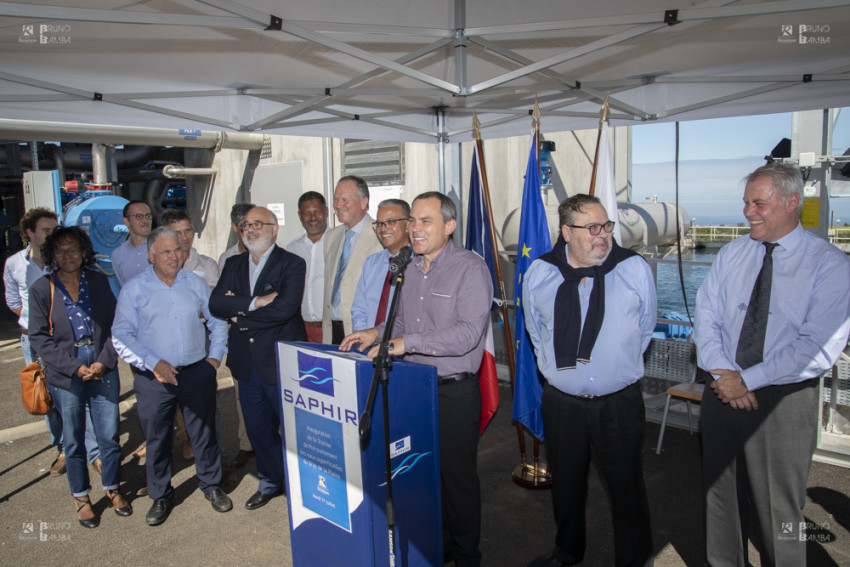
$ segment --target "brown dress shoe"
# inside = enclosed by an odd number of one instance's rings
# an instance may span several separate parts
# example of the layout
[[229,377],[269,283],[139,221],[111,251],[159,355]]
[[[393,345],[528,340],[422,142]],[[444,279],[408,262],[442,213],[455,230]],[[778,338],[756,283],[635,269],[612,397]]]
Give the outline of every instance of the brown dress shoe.
[[64,452],[61,452],[51,466],[49,473],[50,476],[55,477],[60,476],[66,473],[66,467],[65,456]]
[[182,455],[184,459],[189,460],[195,459],[194,458],[193,450],[191,444],[187,438],[182,441]]

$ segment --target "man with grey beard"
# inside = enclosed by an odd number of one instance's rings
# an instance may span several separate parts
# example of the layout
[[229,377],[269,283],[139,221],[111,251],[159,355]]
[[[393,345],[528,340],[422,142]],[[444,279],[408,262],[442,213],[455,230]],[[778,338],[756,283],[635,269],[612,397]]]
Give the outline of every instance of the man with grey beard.
[[260,482],[258,489],[245,504],[248,511],[259,508],[284,491],[284,475],[282,450],[280,400],[276,368],[275,344],[279,341],[306,341],[307,337],[301,313],[301,305],[305,282],[306,265],[303,259],[275,245],[279,227],[275,214],[263,207],[255,207],[249,211],[239,227],[243,242],[248,252],[227,259],[220,278],[210,298],[210,310],[214,316],[231,320],[228,343],[231,354],[227,359],[227,364],[238,384],[240,401],[247,431],[254,449]]

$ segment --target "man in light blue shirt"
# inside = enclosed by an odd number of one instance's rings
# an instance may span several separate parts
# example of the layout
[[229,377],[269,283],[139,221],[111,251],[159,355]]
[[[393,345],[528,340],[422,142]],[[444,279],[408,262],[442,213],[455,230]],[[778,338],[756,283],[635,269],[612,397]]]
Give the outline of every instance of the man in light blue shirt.
[[[147,442],[146,464],[148,493],[154,501],[145,521],[151,526],[163,523],[170,514],[174,492],[171,482],[172,429],[177,403],[181,405],[195,457],[195,465],[200,488],[217,512],[227,512],[233,504],[220,487],[222,474],[220,452],[215,436],[216,372],[226,351],[227,323],[210,315],[208,304],[211,291],[203,278],[181,269],[184,258],[175,232],[168,227],[159,227],[150,233],[147,241],[148,253],[152,267],[126,283],[119,296],[112,332],[114,345],[121,358],[138,369],[134,381],[139,416]],[[206,335],[202,316],[210,333],[209,355],[206,350]]]
[[132,278],[147,269],[150,264],[147,253],[147,238],[151,231],[152,223],[152,214],[150,208],[144,201],[136,200],[130,202],[123,208],[123,222],[130,232],[128,238],[112,252],[111,258],[114,273],[119,284],[123,286]]
[[[762,565],[804,565],[807,558],[803,511],[809,467],[817,438],[818,380],[831,367],[846,344],[850,325],[850,260],[834,246],[803,229],[798,219],[803,206],[803,180],[798,168],[775,163],[760,167],[748,176],[744,196],[744,213],[750,225],[750,233],[722,247],[697,295],[694,335],[700,366],[716,378],[705,391],[701,413],[704,485],[706,493],[707,557],[711,565],[745,565],[747,561],[747,532],[751,524],[761,531],[753,540],[761,542]],[[754,335],[760,337],[754,359],[751,350]],[[770,282],[765,289],[761,284],[767,275]],[[760,326],[751,321],[763,317]]]
[[[395,286],[391,279],[387,295],[382,306],[382,297],[389,270],[389,261],[396,256],[403,247],[409,246],[408,221],[410,214],[410,206],[406,201],[399,199],[388,199],[381,202],[377,214],[377,221],[373,223],[373,228],[384,249],[368,257],[363,265],[362,272],[356,288],[351,311],[353,331],[370,329],[385,321],[389,314],[389,310],[395,291]],[[380,321],[375,322],[380,310]]]
[[585,507],[591,448],[609,490],[614,521],[615,564],[620,565],[645,565],[652,556],[650,517],[641,460],[644,431],[644,404],[638,381],[644,373],[643,353],[649,343],[656,319],[656,290],[650,267],[639,255],[618,246],[612,239],[613,222],[598,199],[587,195],[574,195],[559,206],[560,236],[552,251],[536,259],[526,273],[521,300],[527,329],[536,354],[539,369],[546,381],[542,396],[542,410],[557,529],[555,550],[532,561],[530,567],[570,565],[583,562],[585,550]]

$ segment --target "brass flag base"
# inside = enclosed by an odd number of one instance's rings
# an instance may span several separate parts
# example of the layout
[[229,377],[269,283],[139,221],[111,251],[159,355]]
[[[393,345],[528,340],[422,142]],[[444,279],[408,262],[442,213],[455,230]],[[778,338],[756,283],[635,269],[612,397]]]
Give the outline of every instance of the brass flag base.
[[525,463],[516,466],[512,473],[512,479],[518,485],[527,489],[534,490],[540,490],[551,489],[551,476],[545,466],[536,466]]

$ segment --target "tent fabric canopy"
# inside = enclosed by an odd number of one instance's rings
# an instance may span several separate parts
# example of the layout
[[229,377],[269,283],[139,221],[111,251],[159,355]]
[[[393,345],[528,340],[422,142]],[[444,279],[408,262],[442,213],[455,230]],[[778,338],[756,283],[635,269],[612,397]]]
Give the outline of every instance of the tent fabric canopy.
[[268,0],[38,0],[26,3],[0,2],[0,118],[139,126],[429,142],[465,141],[472,138],[472,111],[477,111],[485,138],[527,134],[535,98],[539,99],[544,132],[596,127],[600,103],[610,91],[612,126],[850,106],[850,0],[683,1],[679,0],[516,1],[500,0],[313,0],[306,2]]

